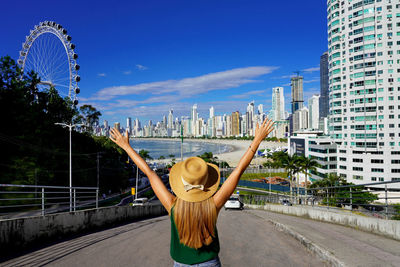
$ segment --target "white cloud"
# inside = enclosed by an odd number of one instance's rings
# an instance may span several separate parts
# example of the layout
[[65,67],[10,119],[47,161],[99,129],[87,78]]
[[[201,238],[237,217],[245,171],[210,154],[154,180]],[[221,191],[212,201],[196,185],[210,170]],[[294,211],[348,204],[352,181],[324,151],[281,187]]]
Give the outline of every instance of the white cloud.
[[303,82],[304,84],[318,82],[321,80],[316,78],[314,79],[308,80],[304,80]]
[[105,77],[106,75],[106,73],[98,73],[97,75],[100,77]]
[[145,70],[149,68],[140,64],[136,64],[136,68],[139,70]]
[[130,70],[126,70],[128,71],[124,71],[123,74],[125,75],[129,75],[133,72]]
[[206,93],[213,90],[220,90],[239,87],[244,84],[259,82],[261,81],[254,78],[270,73],[278,67],[262,66],[255,67],[240,68],[219,72],[207,74],[201,76],[176,80],[169,80],[156,82],[144,83],[135,85],[117,86],[105,88],[96,93],[92,100],[109,100],[118,96],[135,95],[147,93],[148,94],[158,95],[167,93],[169,94],[174,93],[181,96],[188,97],[195,95]]
[[313,67],[307,68],[302,70],[302,72],[307,72],[308,73],[318,71],[320,71],[320,67],[319,66],[317,67]]

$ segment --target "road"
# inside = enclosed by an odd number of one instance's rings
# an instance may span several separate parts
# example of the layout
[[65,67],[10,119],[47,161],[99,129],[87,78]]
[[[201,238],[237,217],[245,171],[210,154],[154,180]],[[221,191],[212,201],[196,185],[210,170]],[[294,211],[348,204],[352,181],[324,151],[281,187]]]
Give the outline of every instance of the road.
[[[43,249],[38,250],[0,264],[0,266],[83,266],[172,266],[173,262],[169,255],[170,224],[168,215],[156,218],[134,222],[121,226],[64,241]],[[219,216],[217,225],[220,237],[221,249],[220,256],[223,266],[322,266],[327,265],[310,253],[296,240],[290,236],[276,229],[274,225],[270,223],[265,219],[248,211],[222,210]]]
[[327,253],[335,257],[345,266],[400,266],[400,241],[395,240],[371,233],[360,231],[350,227],[293,216],[259,210],[247,210],[252,215],[279,223],[298,234],[304,237],[313,244],[315,244]]

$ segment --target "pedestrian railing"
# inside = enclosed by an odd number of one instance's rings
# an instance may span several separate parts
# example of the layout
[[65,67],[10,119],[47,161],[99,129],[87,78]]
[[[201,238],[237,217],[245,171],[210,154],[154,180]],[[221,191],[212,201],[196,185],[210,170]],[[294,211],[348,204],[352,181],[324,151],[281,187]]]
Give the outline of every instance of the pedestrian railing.
[[300,205],[307,205],[316,208],[344,210],[355,211],[367,216],[385,219],[393,219],[400,220],[400,181],[392,181],[353,185],[347,185],[311,188],[299,188],[293,187],[291,191],[289,186],[282,190],[283,194],[279,194],[275,191],[282,191],[274,185],[270,186],[275,192],[268,191],[268,184],[250,182],[248,181],[240,181],[238,185],[252,183],[257,184],[250,187],[256,187],[266,189],[266,195],[242,195],[241,198],[244,203],[262,205],[269,203],[289,204]]
[[91,208],[95,207],[98,208],[98,187],[74,187],[52,186],[17,185],[11,184],[0,184],[0,218],[2,219],[41,215],[59,212],[68,211],[72,212],[73,211]]
[[309,205],[316,205],[323,206],[327,208],[342,208],[350,210],[355,210],[361,212],[366,215],[379,218],[394,219],[400,219],[400,181],[388,181],[384,182],[379,182],[354,185],[328,186],[328,187],[310,188],[306,190],[307,193],[301,196],[296,196],[297,202]]
[[[283,173],[287,171],[283,168],[278,168],[274,169],[264,168],[253,167],[249,167],[243,172],[246,173],[267,173],[265,174],[272,173]],[[228,174],[232,172],[235,168],[221,168],[220,171],[225,173]]]

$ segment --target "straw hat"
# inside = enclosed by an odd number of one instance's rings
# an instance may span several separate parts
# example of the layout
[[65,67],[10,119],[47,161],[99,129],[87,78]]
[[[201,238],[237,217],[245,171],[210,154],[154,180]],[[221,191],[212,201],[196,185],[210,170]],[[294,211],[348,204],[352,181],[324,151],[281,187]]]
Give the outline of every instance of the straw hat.
[[217,191],[220,181],[220,173],[218,167],[212,163],[207,163],[202,159],[198,157],[190,157],[182,162],[176,163],[171,169],[169,177],[170,186],[177,197],[189,202],[199,202],[207,199],[213,195]]

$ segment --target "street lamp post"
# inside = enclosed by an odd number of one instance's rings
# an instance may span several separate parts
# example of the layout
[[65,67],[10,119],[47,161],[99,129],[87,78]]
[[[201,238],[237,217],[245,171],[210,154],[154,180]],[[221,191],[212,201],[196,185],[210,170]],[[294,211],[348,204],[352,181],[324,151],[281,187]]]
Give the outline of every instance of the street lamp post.
[[83,125],[84,124],[73,124],[59,123],[55,123],[55,125],[59,125],[63,127],[63,128],[68,127],[69,129],[69,182],[70,200],[70,212],[72,212],[72,128]]

